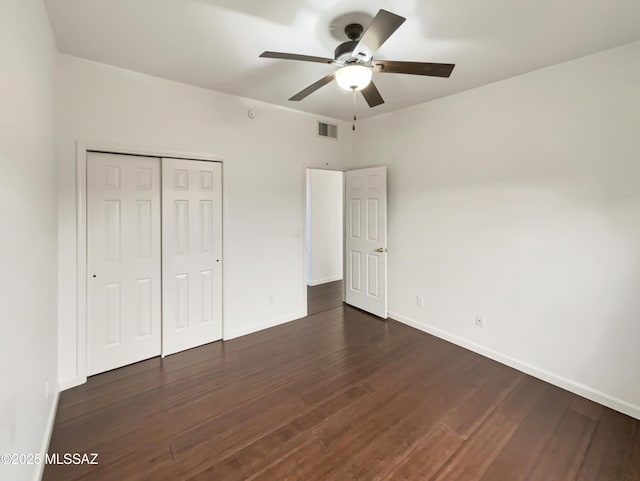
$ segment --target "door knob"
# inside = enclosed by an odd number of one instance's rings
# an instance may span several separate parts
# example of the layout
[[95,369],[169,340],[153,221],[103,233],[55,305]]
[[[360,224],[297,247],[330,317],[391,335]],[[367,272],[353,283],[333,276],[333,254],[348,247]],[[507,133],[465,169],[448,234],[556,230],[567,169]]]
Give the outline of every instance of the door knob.
[[385,248],[380,247],[375,250],[376,252],[383,253],[387,251],[387,249]]

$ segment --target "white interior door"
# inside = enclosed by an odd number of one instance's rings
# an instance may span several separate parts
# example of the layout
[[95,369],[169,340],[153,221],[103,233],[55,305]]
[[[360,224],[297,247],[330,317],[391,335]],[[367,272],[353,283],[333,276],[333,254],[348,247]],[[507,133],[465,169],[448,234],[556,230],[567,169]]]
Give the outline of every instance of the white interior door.
[[387,318],[387,198],[386,167],[371,168],[347,171],[346,176],[345,194],[346,198],[345,247],[345,302],[383,318]]
[[87,374],[92,375],[145,359],[159,355],[161,348],[160,179],[160,159],[115,154],[89,153],[87,160],[87,315]]
[[217,340],[222,339],[222,214],[221,163],[164,158],[162,162],[163,195],[162,244],[163,294],[162,307],[163,331],[162,344],[162,354],[167,355]]

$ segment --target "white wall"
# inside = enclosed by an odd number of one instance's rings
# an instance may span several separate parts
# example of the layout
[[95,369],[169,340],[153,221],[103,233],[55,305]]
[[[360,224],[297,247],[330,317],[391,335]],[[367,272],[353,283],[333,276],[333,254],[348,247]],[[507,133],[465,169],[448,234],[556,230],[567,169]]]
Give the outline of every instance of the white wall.
[[[422,105],[360,122],[354,142],[354,167],[387,164],[389,168],[389,300],[392,316],[511,364],[640,418],[640,153],[640,41],[619,48],[555,66]],[[484,329],[474,326],[475,314],[484,315]],[[417,295],[424,296],[424,308],[416,307]]]
[[307,195],[309,216],[307,221],[309,245],[307,276],[307,283],[311,286],[333,281],[341,280],[343,275],[343,173],[336,171],[308,169],[309,180]]
[[[60,354],[59,375],[64,388],[77,382],[76,289],[76,210],[75,143],[77,139],[109,142],[176,151],[212,153],[224,158],[223,175],[225,229],[224,236],[224,322],[225,338],[233,337],[302,316],[304,312],[304,183],[306,166],[321,166],[340,169],[351,156],[351,136],[347,124],[339,123],[339,140],[330,142],[317,136],[317,118],[308,114],[203,89],[60,54],[58,59],[57,88],[57,155],[59,174],[59,324]],[[249,108],[255,110],[256,118],[252,120],[246,115]]]
[[[0,325],[0,376],[2,383],[0,394],[0,453],[40,453],[47,441],[56,399],[56,227],[54,149],[54,44],[44,6],[40,0],[1,0],[0,5],[0,132],[0,215],[3,220],[3,231],[0,237],[0,264],[2,268],[0,283],[2,318]],[[34,465],[8,466],[0,463],[0,479],[16,481],[33,479],[38,476],[39,467]],[[44,397],[47,379],[50,383],[48,398]]]

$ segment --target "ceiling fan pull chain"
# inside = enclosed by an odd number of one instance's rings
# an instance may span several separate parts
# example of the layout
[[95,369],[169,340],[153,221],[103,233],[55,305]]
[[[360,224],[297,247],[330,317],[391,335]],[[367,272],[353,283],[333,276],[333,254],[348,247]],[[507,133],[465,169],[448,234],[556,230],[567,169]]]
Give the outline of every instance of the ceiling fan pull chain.
[[356,89],[354,88],[352,89],[353,95],[353,107],[354,111],[353,120],[352,130],[355,131],[355,123],[357,119],[356,114],[356,104],[357,100]]

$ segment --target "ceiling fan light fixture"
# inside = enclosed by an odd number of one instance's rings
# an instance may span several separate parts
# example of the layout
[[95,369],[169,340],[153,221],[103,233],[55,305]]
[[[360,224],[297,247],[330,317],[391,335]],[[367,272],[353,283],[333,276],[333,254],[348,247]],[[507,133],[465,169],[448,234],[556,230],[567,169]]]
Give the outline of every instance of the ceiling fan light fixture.
[[358,91],[364,89],[370,84],[372,77],[372,70],[366,66],[360,65],[348,65],[338,69],[335,73],[335,78],[339,86],[343,89],[349,91]]
[[373,58],[381,47],[407,19],[381,8],[365,30],[362,26],[362,14],[357,12],[341,16],[332,23],[334,26],[349,18],[349,23],[344,29],[349,40],[338,45],[334,52],[334,58],[321,57],[280,52],[266,51],[260,54],[260,58],[267,58],[293,60],[344,66],[311,84],[290,98],[289,101],[301,101],[335,79],[342,89],[353,92],[354,110],[357,97],[355,91],[360,91],[370,109],[385,103],[372,78],[373,69],[382,74],[404,74],[448,78],[456,65],[442,63],[382,60],[378,59],[373,64]]

